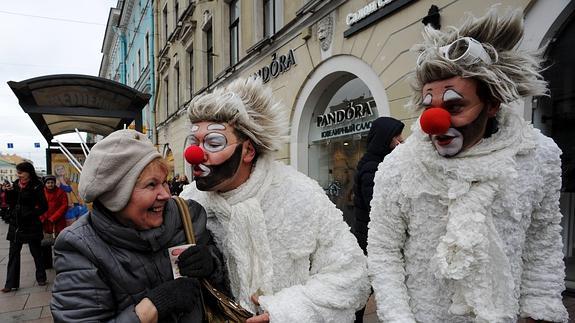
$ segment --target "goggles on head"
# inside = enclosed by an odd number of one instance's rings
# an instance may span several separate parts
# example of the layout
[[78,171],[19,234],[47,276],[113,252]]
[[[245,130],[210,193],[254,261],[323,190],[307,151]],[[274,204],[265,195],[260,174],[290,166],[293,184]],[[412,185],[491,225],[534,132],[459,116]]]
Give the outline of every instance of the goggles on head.
[[[446,60],[460,64],[467,65],[471,65],[481,61],[486,64],[492,64],[492,59],[480,42],[470,37],[462,37],[447,45],[439,47],[438,49],[440,53]],[[418,57],[417,62],[417,67],[420,67],[425,59],[425,54],[428,50],[424,50]]]

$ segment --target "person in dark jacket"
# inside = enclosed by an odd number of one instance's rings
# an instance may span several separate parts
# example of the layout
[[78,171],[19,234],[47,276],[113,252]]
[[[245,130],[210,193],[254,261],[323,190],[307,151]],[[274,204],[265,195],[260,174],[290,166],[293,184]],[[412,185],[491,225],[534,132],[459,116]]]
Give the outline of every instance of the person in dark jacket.
[[352,230],[357,239],[360,246],[366,255],[368,224],[370,220],[369,215],[374,183],[373,179],[378,166],[383,160],[397,145],[403,141],[401,136],[404,126],[402,122],[390,117],[380,117],[373,122],[367,137],[367,148],[366,152],[358,162],[354,179],[354,208],[355,222]]
[[172,195],[177,196],[178,196],[181,191],[179,191],[178,183],[179,183],[180,176],[179,174],[175,174],[175,176],[170,180],[169,185],[170,190]]
[[[93,202],[93,211],[62,231],[56,240],[54,264],[56,275],[52,292],[51,311],[55,322],[202,322],[203,311],[198,278],[206,277],[219,288],[223,281],[223,262],[206,228],[206,213],[202,206],[193,200],[187,201],[197,242],[179,255],[177,264],[171,264],[168,248],[187,244],[185,234],[177,204],[171,197],[167,182],[168,166],[146,136],[136,131],[127,129],[114,132],[93,147],[84,164],[79,184],[79,194],[87,202]],[[173,279],[177,271],[184,277]]]
[[11,186],[11,184],[8,180],[4,180],[0,187],[0,215],[2,219],[5,223],[8,223],[9,213],[9,205],[7,199],[7,197],[6,188]]
[[34,260],[36,270],[35,274],[38,285],[43,286],[47,284],[46,272],[42,262],[41,247],[41,241],[43,238],[43,231],[40,217],[48,208],[47,202],[44,195],[43,184],[38,177],[32,164],[28,162],[23,162],[16,165],[18,179],[12,184],[5,186],[8,202],[11,212],[7,237],[10,243],[6,282],[2,292],[5,293],[19,289],[20,282],[20,271],[21,253],[22,245],[27,243]]
[[[403,142],[402,133],[405,124],[400,121],[390,117],[378,117],[372,124],[367,139],[367,150],[360,160],[357,165],[353,188],[354,196],[354,219],[352,231],[364,253],[367,255],[367,241],[370,206],[373,192],[374,180],[374,176],[378,166],[389,153],[399,144]],[[362,323],[365,307],[356,312],[356,323]]]

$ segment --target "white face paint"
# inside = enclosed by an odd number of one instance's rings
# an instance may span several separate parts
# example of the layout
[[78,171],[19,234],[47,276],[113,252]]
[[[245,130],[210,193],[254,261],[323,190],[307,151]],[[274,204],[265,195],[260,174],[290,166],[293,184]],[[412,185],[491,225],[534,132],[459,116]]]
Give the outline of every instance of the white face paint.
[[210,130],[220,130],[224,131],[226,128],[224,124],[215,123],[207,126],[207,129]]
[[202,164],[200,164],[195,167],[198,168],[202,172],[199,174],[193,176],[201,177],[205,177],[207,176],[211,173],[211,169],[208,167]]
[[426,106],[430,106],[432,103],[432,95],[428,93],[424,98],[422,102],[422,105],[428,107]]
[[445,134],[441,135],[432,135],[431,138],[433,144],[436,149],[441,156],[446,157],[453,156],[460,152],[463,146],[463,137],[460,131],[454,128],[450,128]]
[[455,91],[451,89],[449,89],[445,91],[443,95],[443,101],[446,102],[460,100],[464,99],[463,98],[460,94]]

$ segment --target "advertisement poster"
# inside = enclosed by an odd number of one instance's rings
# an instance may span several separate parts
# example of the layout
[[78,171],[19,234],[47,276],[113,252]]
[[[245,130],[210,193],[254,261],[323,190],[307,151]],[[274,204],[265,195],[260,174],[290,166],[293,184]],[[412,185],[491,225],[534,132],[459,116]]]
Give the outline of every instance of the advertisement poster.
[[[68,195],[68,199],[69,205],[73,205],[73,203],[79,203],[83,204],[83,201],[80,201],[78,197],[78,186],[80,175],[76,169],[69,161],[63,153],[51,152],[51,169],[49,170],[56,178],[56,185],[64,190]],[[83,154],[74,154],[74,157],[83,165],[85,158]]]

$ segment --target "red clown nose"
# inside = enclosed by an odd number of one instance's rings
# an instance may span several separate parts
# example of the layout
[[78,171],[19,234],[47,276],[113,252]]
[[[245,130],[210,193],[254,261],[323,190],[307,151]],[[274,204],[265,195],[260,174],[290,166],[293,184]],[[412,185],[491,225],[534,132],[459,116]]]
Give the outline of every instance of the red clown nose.
[[191,145],[185,150],[184,155],[185,158],[188,163],[193,165],[197,165],[203,162],[204,160],[204,152],[199,146],[195,145]]
[[424,132],[430,135],[440,135],[446,133],[450,127],[451,123],[450,122],[451,117],[450,113],[443,108],[439,107],[431,107],[423,112],[420,118],[420,122],[421,128]]

